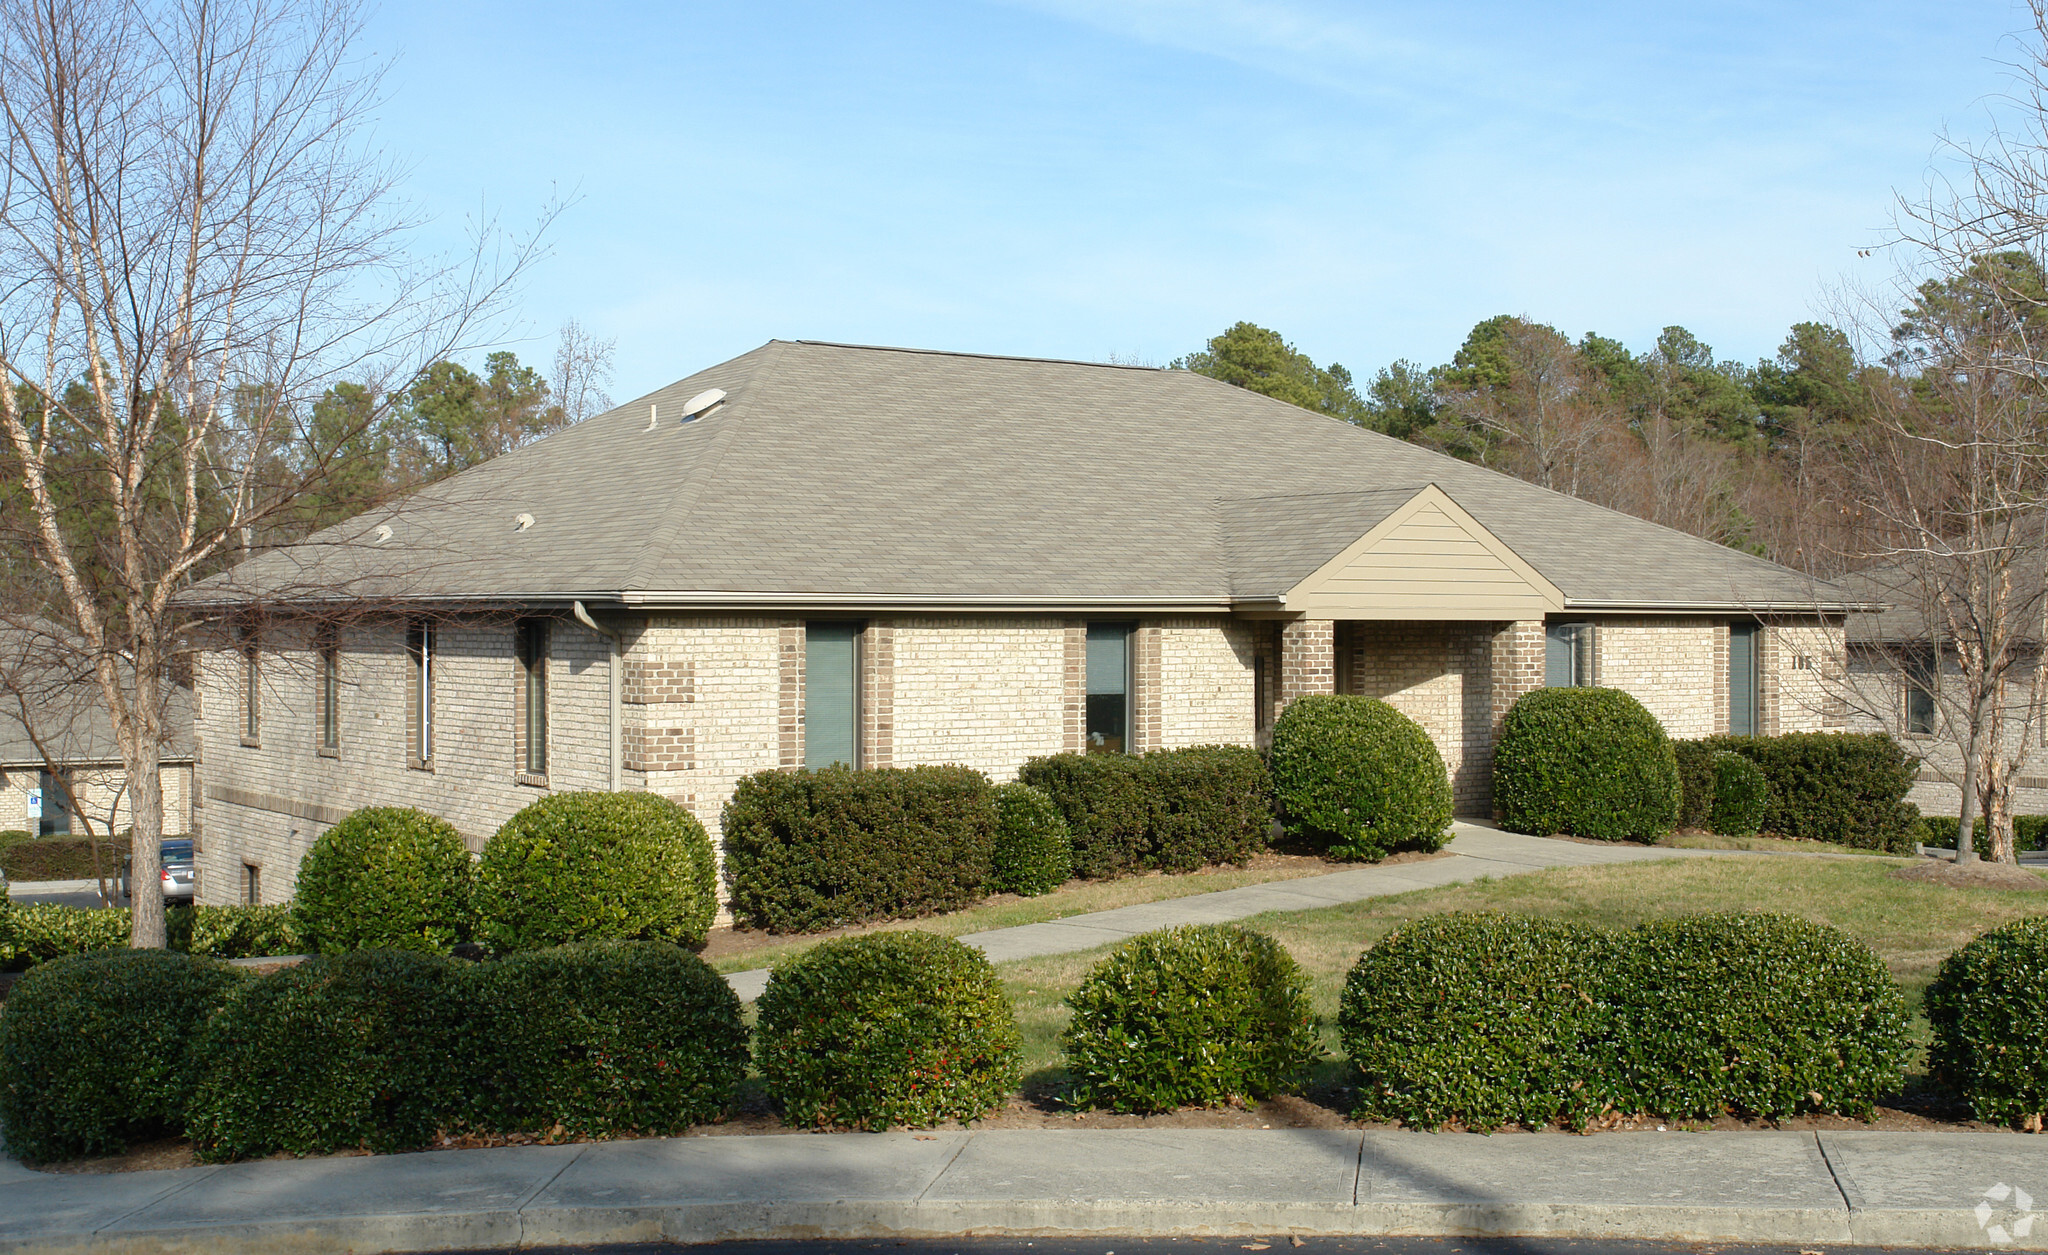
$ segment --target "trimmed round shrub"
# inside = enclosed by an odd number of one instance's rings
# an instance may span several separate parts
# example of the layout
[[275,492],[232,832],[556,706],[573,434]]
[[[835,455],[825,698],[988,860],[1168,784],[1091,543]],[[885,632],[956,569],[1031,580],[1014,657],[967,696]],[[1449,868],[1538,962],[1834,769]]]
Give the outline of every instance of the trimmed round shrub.
[[1618,943],[1607,997],[1613,1019],[1605,1065],[1609,1100],[1620,1110],[1681,1118],[1712,1117],[1724,1112],[1773,1119],[1813,1110],[1868,1118],[1877,1100],[1900,1090],[1910,1048],[1903,995],[1876,953],[1837,929],[1783,914],[1708,914],[1646,923],[1626,933]]
[[1730,836],[1753,836],[1759,832],[1770,802],[1769,786],[1763,771],[1746,757],[1729,751],[1719,751],[1713,755],[1713,801],[1711,811],[1711,827],[1715,833]]
[[1073,875],[1090,879],[1109,879],[1136,874],[1145,864],[1158,809],[1155,792],[1138,755],[1065,753],[1029,759],[1019,771],[1019,782],[1046,792],[1063,814],[1070,834]]
[[1928,1058],[1930,1076],[1968,1102],[1976,1119],[2015,1125],[2048,1112],[2048,916],[2015,921],[1981,935],[1945,958],[1925,995],[1923,1006],[1933,1032]]
[[713,847],[701,823],[677,804],[654,794],[583,792],[550,795],[529,805],[507,821],[486,844],[478,869],[475,895],[477,940],[501,953],[596,939],[652,939],[702,947],[717,911]]
[[462,835],[446,821],[411,808],[369,807],[355,811],[317,837],[299,867],[294,890],[293,921],[302,943],[321,953],[334,954],[373,948],[396,948],[438,953],[467,938],[471,913],[472,859]]
[[193,1047],[200,1077],[187,1109],[187,1131],[201,1160],[216,1162],[278,1153],[311,1154],[358,1148],[380,1153],[422,1148],[438,1133],[487,1125],[491,1112],[476,1073],[489,1051],[486,1009],[475,996],[474,965],[439,956],[387,949],[317,957],[258,979],[211,1019]]
[[992,857],[990,890],[1037,897],[1062,885],[1071,875],[1072,852],[1066,821],[1047,794],[1029,785],[1014,783],[997,786],[994,791],[997,821]]
[[1020,1081],[1019,1038],[1013,1011],[992,965],[982,953],[950,938],[905,930],[827,941],[775,967],[759,1001],[756,1058],[766,1090],[793,1125],[881,1130],[891,1125],[925,1127],[946,1119],[972,1120],[997,1107]]
[[1676,825],[1680,829],[1706,829],[1711,826],[1714,798],[1716,748],[1707,740],[1676,740],[1672,742],[1680,783],[1681,799],[1680,810]]
[[1673,830],[1681,801],[1675,753],[1660,723],[1632,695],[1610,688],[1560,687],[1533,690],[1519,699],[1505,717],[1495,756],[1494,797],[1504,828],[1543,836],[1555,834],[1610,840],[1654,840]]
[[1263,1098],[1283,1089],[1320,1056],[1315,1015],[1309,1003],[1307,978],[1286,950],[1270,937],[1233,925],[1193,925],[1146,933],[1120,945],[1094,967],[1067,1001],[1074,1015],[1061,1040],[1071,1078],[1070,1102],[1143,1114],[1187,1106],[1214,1106],[1242,1098]]
[[1596,1054],[1607,1025],[1603,988],[1611,935],[1601,930],[1542,918],[1484,913],[1454,913],[1421,919],[1386,936],[1362,955],[1348,976],[1340,1001],[1339,1027],[1344,1050],[1358,1071],[1358,1117],[1398,1121],[1431,1130],[1453,1120],[1480,1131],[1512,1124],[1538,1128],[1559,1120],[1577,1128],[1600,1109]]
[[0,1018],[0,1116],[10,1154],[38,1162],[119,1153],[132,1141],[181,1132],[193,1079],[189,1046],[209,1016],[231,996],[244,977],[218,962],[160,950],[118,950],[60,958],[40,965],[13,987]]
[[497,1021],[492,1037],[500,1103],[499,1127],[507,1130],[562,1131],[579,1137],[631,1133],[673,1135],[723,1115],[751,1060],[739,997],[699,956],[663,941],[597,941],[517,954],[481,970],[482,996]]
[[1419,725],[1383,701],[1367,697],[1312,695],[1292,702],[1276,722],[1272,734],[1272,776],[1281,819],[1290,837],[1313,843],[1335,858],[1377,861],[1398,849],[1437,850],[1445,844],[1452,815],[1452,797],[1447,771],[1435,745]]
[[1145,866],[1169,872],[1184,872],[1215,864],[1243,864],[1268,846],[1273,814],[1272,781],[1263,755],[1253,747],[1206,745],[1148,752],[1136,759],[1140,781],[1151,793],[1152,813],[1144,858]]
[[723,812],[724,870],[733,915],[741,927],[780,932],[800,932],[963,909],[981,900],[988,888],[997,820],[993,786],[981,772],[963,766],[924,766],[898,769],[763,771],[741,778]]

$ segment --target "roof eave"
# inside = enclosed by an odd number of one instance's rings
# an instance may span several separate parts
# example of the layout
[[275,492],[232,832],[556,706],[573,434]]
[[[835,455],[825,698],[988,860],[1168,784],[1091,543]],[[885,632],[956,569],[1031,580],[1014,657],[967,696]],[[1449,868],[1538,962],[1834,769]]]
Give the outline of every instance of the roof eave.
[[1715,602],[1694,600],[1584,599],[1567,597],[1564,601],[1564,610],[1613,613],[1622,612],[1643,612],[1708,615],[1736,613],[1809,614],[1843,614],[1874,609],[1867,603],[1812,600],[1786,601],[1735,601]]

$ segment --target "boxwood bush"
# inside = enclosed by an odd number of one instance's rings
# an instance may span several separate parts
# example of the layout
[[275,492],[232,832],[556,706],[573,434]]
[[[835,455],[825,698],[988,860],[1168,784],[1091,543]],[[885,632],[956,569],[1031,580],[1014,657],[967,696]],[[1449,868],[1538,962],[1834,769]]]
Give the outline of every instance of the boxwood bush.
[[1348,976],[1341,996],[1339,1025],[1344,1051],[1358,1072],[1358,1115],[1432,1130],[1454,1120],[1481,1131],[1516,1124],[1535,1128],[1559,1121],[1575,1127],[1599,1111],[1601,1085],[1596,1063],[1608,1026],[1605,983],[1612,937],[1602,930],[1542,918],[1481,913],[1454,913],[1424,918],[1389,934],[1362,955]]
[[1754,836],[1761,830],[1770,802],[1769,785],[1761,769],[1748,759],[1732,752],[1718,751],[1713,756],[1713,802],[1710,814],[1710,826],[1715,833],[1730,836]]
[[495,1021],[490,1037],[497,1126],[503,1130],[550,1131],[597,1137],[631,1133],[673,1135],[723,1114],[750,1063],[748,1033],[737,994],[700,957],[667,942],[597,941],[517,954],[480,970],[480,996]]
[[1029,759],[1019,771],[1019,781],[1044,791],[1061,811],[1070,832],[1073,874],[1090,879],[1106,879],[1134,874],[1145,866],[1157,805],[1137,755],[1068,753]]
[[1773,836],[1831,842],[1898,853],[1911,853],[1917,810],[1904,800],[1915,782],[1919,759],[1905,753],[1889,735],[1878,733],[1792,733],[1768,737],[1716,736],[1703,741],[1709,748],[1736,752],[1756,763],[1767,780],[1770,798],[1761,829]]
[[489,1058],[488,1009],[476,996],[475,966],[444,957],[387,949],[318,957],[257,979],[211,1018],[193,1046],[199,1079],[187,1107],[187,1129],[200,1159],[214,1162],[279,1153],[312,1154],[358,1148],[382,1153],[422,1148],[440,1131],[461,1131],[489,1123],[492,1113],[486,1088],[477,1082],[480,1062]]
[[[0,873],[10,880],[24,882],[56,880],[88,879],[94,877],[93,840],[85,836],[28,837],[24,832],[24,840],[0,846]],[[113,839],[99,838],[99,872],[110,881],[117,877],[122,859],[130,849],[126,833]]]
[[472,859],[464,839],[450,823],[415,809],[398,807],[368,807],[356,810],[316,838],[299,866],[294,891],[294,925],[307,947],[330,954],[373,948],[396,948],[439,953],[468,938],[472,905]]
[[166,911],[168,943],[172,949],[224,959],[297,955],[305,952],[305,945],[296,930],[292,903],[261,905],[219,906],[173,906]]
[[1263,755],[1251,747],[1214,745],[1150,751],[1136,759],[1140,781],[1150,793],[1153,811],[1143,858],[1145,867],[1170,872],[1183,872],[1214,864],[1242,864],[1267,847],[1273,815],[1272,781]]
[[1056,888],[1068,880],[1072,870],[1072,850],[1066,822],[1060,811],[1043,791],[1021,783],[997,785],[994,791],[997,821],[992,851],[989,890],[1036,897]]
[[486,844],[476,875],[476,939],[501,953],[596,939],[652,939],[702,947],[717,911],[714,855],[703,825],[677,804],[652,793],[558,793],[531,803],[507,821]]
[[1066,1001],[1074,1013],[1061,1041],[1071,1079],[1071,1103],[1147,1114],[1186,1105],[1213,1106],[1241,1098],[1263,1098],[1285,1087],[1321,1055],[1306,976],[1282,946],[1265,935],[1233,925],[1191,925],[1144,934],[1122,944],[1098,963]]
[[1899,1091],[1910,1049],[1903,996],[1880,959],[1868,947],[1830,926],[1775,914],[1714,914],[1654,921],[1631,930],[1619,942],[1607,996],[1613,1025],[1607,1040],[1606,1090],[1614,1107],[1672,1117],[1710,1117],[1728,1111],[1771,1120],[1811,1110],[1868,1118],[1878,1098]]
[[0,1023],[0,1115],[10,1153],[35,1162],[120,1153],[131,1141],[182,1132],[193,1079],[190,1045],[200,1028],[243,979],[239,973],[217,962],[165,951],[126,949],[54,959],[23,977],[10,993]]
[[1632,695],[1611,688],[1561,687],[1532,690],[1519,699],[1505,717],[1494,760],[1494,798],[1506,829],[1545,836],[1556,834],[1611,840],[1653,840],[1670,832],[1679,816],[1680,792],[1675,754],[1661,724]]
[[1062,813],[1069,828],[1075,874],[1098,879],[1125,876],[1148,868],[1178,873],[1221,862],[1241,864],[1266,847],[1272,818],[1272,783],[1262,754],[1244,746],[1200,746],[1142,754],[1066,754],[1030,759],[1020,771],[1020,781],[1045,791]]
[[905,769],[765,771],[741,779],[723,814],[725,874],[732,914],[742,927],[793,933],[960,909],[980,900],[990,879],[997,818],[993,787],[982,773],[959,766],[925,766]]
[[947,1119],[973,1120],[999,1105],[1019,1081],[1019,1037],[1012,1009],[993,967],[982,953],[949,938],[905,930],[828,941],[776,966],[758,1003],[757,1061],[764,1087],[792,1125],[880,1130],[894,1124],[922,1127]]
[[1446,768],[1435,745],[1419,725],[1383,701],[1369,697],[1314,695],[1294,700],[1276,722],[1272,734],[1272,768],[1278,807],[1289,836],[1312,843],[1337,858],[1377,861],[1398,849],[1434,851],[1446,842],[1452,814],[1452,795]]
[[1944,959],[1922,1004],[1933,1032],[1928,1057],[1930,1076],[1967,1101],[1976,1119],[2016,1125],[2048,1113],[2048,916],[2015,921],[1982,934]]
[[[130,942],[130,917],[128,909],[89,909],[50,903],[6,904],[0,899],[0,971],[18,971],[66,955],[125,949]],[[224,959],[297,954],[303,952],[292,923],[292,908],[288,903],[263,906],[169,906],[166,911],[167,945],[171,950]]]
[[1702,830],[1709,828],[1712,822],[1715,776],[1715,754],[1722,752],[1703,740],[1676,740],[1672,743],[1679,776],[1681,796],[1680,811],[1676,825],[1679,829]]

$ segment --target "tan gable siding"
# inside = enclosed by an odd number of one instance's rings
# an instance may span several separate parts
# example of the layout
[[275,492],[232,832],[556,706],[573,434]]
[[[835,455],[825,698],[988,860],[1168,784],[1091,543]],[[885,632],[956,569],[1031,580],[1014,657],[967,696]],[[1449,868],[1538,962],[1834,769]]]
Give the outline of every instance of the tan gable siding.
[[1287,608],[1312,615],[1360,619],[1532,619],[1562,607],[1556,590],[1435,488],[1427,489],[1287,594]]

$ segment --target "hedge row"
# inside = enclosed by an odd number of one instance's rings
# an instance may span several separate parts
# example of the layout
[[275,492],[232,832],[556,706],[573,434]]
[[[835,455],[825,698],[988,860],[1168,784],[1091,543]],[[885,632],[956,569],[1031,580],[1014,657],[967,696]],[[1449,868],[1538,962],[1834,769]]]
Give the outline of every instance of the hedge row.
[[1210,864],[1242,863],[1266,847],[1272,818],[1272,782],[1263,758],[1254,748],[1227,746],[1203,746],[1135,755],[1070,753],[1029,759],[1019,772],[1019,781],[1044,791],[1062,813],[1070,833],[1073,873],[1095,879],[1125,876],[1147,869],[1186,871]]
[[[1767,782],[1768,798],[1759,829],[1772,836],[1829,842],[1896,853],[1911,853],[1919,811],[1904,800],[1916,778],[1918,762],[1885,733],[1815,733],[1758,737],[1714,736],[1695,742],[1708,751],[1731,751],[1757,765]],[[1697,811],[1698,801],[1688,803],[1688,812]]]
[[1809,1110],[1868,1117],[1876,1100],[1899,1090],[1910,1048],[1903,997],[1876,954],[1833,928],[1778,915],[1710,915],[1653,922],[1625,932],[1608,932],[1554,921],[1483,914],[1451,914],[1425,919],[1391,934],[1363,955],[1344,986],[1339,1023],[1343,1043],[1360,1072],[1360,1115],[1433,1128],[1454,1120],[1476,1128],[1561,1122],[1576,1126],[1605,1109],[1670,1118],[1708,1117],[1728,1112],[1773,1119]]
[[133,1138],[184,1132],[204,1161],[361,1148],[390,1152],[423,1147],[441,1133],[486,1131],[573,1135],[673,1133],[723,1114],[748,1065],[748,1039],[737,995],[700,958],[665,942],[598,942],[527,953],[482,966],[403,949],[325,956],[255,979],[212,960],[165,951],[121,951],[64,958],[39,966],[17,984],[0,1019],[0,1113],[12,1152],[38,1162],[118,1151]]
[[[87,879],[94,877],[93,839],[85,836],[33,837],[28,833],[17,830],[0,834],[0,871],[8,880],[23,882]],[[122,859],[129,850],[129,842],[124,837],[116,840],[99,839],[99,873],[111,880],[118,876]]]
[[[0,971],[18,971],[63,956],[127,948],[131,932],[129,909],[90,909],[45,903],[0,906]],[[167,943],[173,951],[224,959],[298,954],[305,949],[294,926],[291,906],[282,904],[263,906],[169,906],[166,912]]]
[[[1910,834],[1910,842],[1953,850],[1956,840],[1959,816],[1921,816]],[[2048,849],[2048,816],[2016,815],[2012,817],[2015,849],[2021,851]],[[1974,844],[1978,855],[1988,858],[1991,854],[1988,821],[1984,816],[1978,816],[1974,828]]]
[[732,913],[740,926],[780,932],[804,931],[960,909],[980,900],[992,875],[997,816],[993,787],[983,774],[965,767],[930,766],[902,769],[761,772],[741,779],[724,811],[725,877]]

